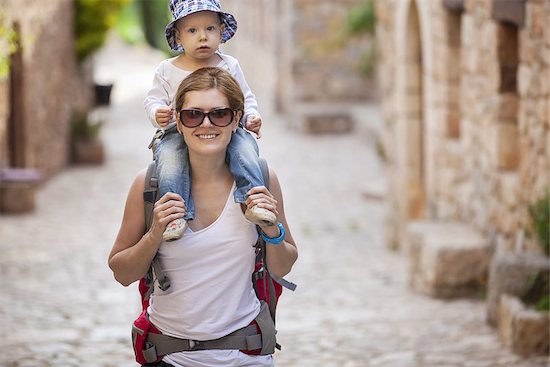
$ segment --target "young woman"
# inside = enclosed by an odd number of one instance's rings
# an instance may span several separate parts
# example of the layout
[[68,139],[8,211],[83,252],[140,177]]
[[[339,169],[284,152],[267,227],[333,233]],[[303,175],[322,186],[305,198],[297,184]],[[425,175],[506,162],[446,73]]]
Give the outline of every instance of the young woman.
[[[158,251],[162,266],[172,284],[165,292],[155,285],[148,312],[150,322],[164,334],[194,341],[204,341],[217,339],[250,325],[260,312],[260,303],[255,294],[251,280],[255,259],[254,245],[258,235],[255,226],[243,216],[241,205],[231,200],[236,186],[226,160],[226,152],[243,112],[244,98],[238,83],[226,70],[215,67],[197,69],[181,83],[176,94],[175,104],[177,127],[189,150],[189,163],[191,168],[192,192],[195,204],[195,219],[190,221],[184,236],[175,241],[165,242],[162,236],[167,224],[185,215],[186,207],[182,197],[169,191],[155,203],[152,227],[144,234],[145,223],[143,197],[145,170],[138,174],[129,192],[121,226],[109,257],[109,264],[117,281],[126,286],[140,279],[145,275],[154,256]],[[277,219],[278,225],[260,227],[267,242],[267,266],[272,274],[282,277],[289,273],[298,256],[297,249],[285,216],[281,189],[275,172],[270,170],[269,191],[264,187],[254,187],[248,192],[247,207],[257,206],[272,212]],[[249,355],[238,350],[210,349],[167,354],[158,366],[273,366],[272,355]]]

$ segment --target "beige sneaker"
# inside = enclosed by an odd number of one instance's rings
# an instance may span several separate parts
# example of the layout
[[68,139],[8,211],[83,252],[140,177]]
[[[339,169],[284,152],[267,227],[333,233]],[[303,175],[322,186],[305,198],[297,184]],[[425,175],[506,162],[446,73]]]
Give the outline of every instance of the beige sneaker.
[[257,225],[266,226],[272,226],[277,225],[277,219],[274,213],[266,209],[262,208],[255,206],[246,210],[245,214],[245,218],[251,222]]
[[167,226],[163,234],[163,241],[173,241],[181,238],[183,235],[187,227],[187,221],[181,217],[170,222]]

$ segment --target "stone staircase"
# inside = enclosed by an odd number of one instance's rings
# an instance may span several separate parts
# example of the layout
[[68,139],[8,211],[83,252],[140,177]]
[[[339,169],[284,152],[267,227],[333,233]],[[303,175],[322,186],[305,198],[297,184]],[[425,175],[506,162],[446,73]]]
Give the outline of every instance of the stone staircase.
[[430,296],[438,298],[450,298],[474,296],[478,295],[485,285],[490,262],[491,252],[489,241],[472,227],[461,223],[433,221],[418,221],[410,223],[407,229],[407,242],[406,247],[410,261],[409,278],[412,287],[416,290]]

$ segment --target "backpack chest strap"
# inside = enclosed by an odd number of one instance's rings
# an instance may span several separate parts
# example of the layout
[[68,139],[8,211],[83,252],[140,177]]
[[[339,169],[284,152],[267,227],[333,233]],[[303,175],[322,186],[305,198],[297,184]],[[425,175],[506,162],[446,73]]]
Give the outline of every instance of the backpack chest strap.
[[147,337],[147,342],[154,345],[157,355],[164,355],[177,352],[181,352],[212,349],[226,349],[249,350],[261,349],[261,335],[256,331],[256,326],[252,324],[244,328],[240,329],[221,338],[207,341],[197,341],[189,339],[182,339],[166,335],[149,333]]
[[162,334],[148,333],[145,345],[146,349],[142,353],[150,360],[155,360],[160,356],[178,352],[183,352],[214,349],[231,349],[245,351],[251,351],[260,350],[261,355],[272,354],[277,346],[276,339],[276,331],[267,306],[264,302],[261,302],[260,312],[253,322],[249,325],[220,338],[206,341],[199,341],[187,339],[183,339]]

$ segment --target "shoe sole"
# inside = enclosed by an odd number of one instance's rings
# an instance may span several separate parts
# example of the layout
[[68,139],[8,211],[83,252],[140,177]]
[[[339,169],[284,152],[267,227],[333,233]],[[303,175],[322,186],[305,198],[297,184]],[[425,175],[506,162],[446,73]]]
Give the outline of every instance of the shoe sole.
[[262,226],[273,226],[277,224],[271,219],[266,217],[262,218],[254,218],[245,214],[246,219],[253,223],[254,224]]
[[185,226],[184,224],[183,228],[171,230],[172,231],[165,231],[162,236],[164,241],[169,242],[171,242],[179,239],[183,236],[185,231],[187,227],[187,223],[185,221]]

